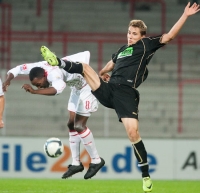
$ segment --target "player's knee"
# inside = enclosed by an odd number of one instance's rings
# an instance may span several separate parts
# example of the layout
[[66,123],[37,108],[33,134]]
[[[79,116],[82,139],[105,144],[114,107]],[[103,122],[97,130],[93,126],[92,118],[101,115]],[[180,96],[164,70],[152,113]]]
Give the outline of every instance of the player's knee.
[[140,136],[137,129],[133,129],[128,132],[127,133],[129,137],[130,140],[134,142],[138,140],[140,137]]
[[74,122],[72,121],[68,121],[67,125],[69,129],[70,130],[74,130]]
[[74,129],[79,133],[83,131],[84,131],[85,128],[86,127],[81,124],[76,124],[75,122],[74,127]]

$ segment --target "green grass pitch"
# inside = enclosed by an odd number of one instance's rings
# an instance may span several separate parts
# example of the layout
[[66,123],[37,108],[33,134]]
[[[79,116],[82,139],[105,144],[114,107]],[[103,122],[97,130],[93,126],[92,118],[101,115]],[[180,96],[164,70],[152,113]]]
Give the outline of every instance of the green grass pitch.
[[[93,180],[95,179],[87,180],[74,180],[70,179],[64,180],[60,179],[56,180],[48,179],[0,179],[0,193],[143,193],[142,188],[142,182],[139,180]],[[183,181],[173,180],[175,181],[153,180],[154,188],[152,193],[200,193],[200,181]]]

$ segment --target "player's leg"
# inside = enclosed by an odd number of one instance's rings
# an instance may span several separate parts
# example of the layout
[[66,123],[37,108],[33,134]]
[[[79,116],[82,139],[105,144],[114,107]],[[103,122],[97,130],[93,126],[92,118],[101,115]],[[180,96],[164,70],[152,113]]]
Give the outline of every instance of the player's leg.
[[75,113],[71,111],[69,111],[69,116],[68,125],[67,123],[69,130],[69,144],[71,152],[72,158],[72,165],[71,163],[68,167],[68,170],[63,174],[62,178],[64,179],[70,177],[75,174],[84,170],[84,168],[81,162],[80,161],[80,144],[81,140],[79,134],[78,136],[78,132],[74,129],[74,125]]
[[69,144],[71,152],[72,158],[72,165],[71,163],[68,167],[68,170],[63,174],[62,178],[64,179],[70,177],[75,174],[84,170],[84,168],[81,162],[80,161],[80,145],[81,141],[80,137],[77,132],[74,128],[74,122],[76,114],[75,112],[76,110],[76,105],[78,104],[79,96],[72,90],[69,98],[68,105],[69,119],[67,125],[69,129]]
[[85,175],[84,174],[84,179],[88,179],[91,178],[104,166],[105,162],[99,155],[97,150],[92,132],[86,125],[88,119],[89,118],[81,115],[79,115],[77,113],[75,120],[74,128],[78,133],[85,148],[89,155],[91,159],[91,164],[90,162],[89,168]]
[[139,100],[140,99],[138,91],[132,88],[127,87],[119,85],[117,87],[116,85],[115,96],[117,96],[113,98],[115,109],[117,113],[119,118],[122,121],[129,139],[132,144],[133,149],[140,168],[142,173],[143,183],[143,189],[146,193],[152,190],[152,184],[149,173],[149,166],[147,160],[147,153],[139,132],[138,114],[138,110]]
[[2,83],[0,78],[0,128],[3,128],[4,126],[3,118],[3,114],[4,110],[5,102],[4,94],[2,88]]
[[83,63],[82,66],[83,64],[83,75],[86,81],[90,86],[92,91],[93,91],[97,90],[100,86],[101,82],[100,83],[100,79],[97,73],[88,65]]
[[69,129],[69,141],[72,157],[72,165],[80,165],[80,144],[81,140],[79,136],[77,131],[74,128],[74,124],[75,114],[76,116],[75,112],[69,111],[69,119],[67,124]]
[[93,112],[97,111],[98,107],[98,101],[91,92],[91,89],[87,84],[80,92],[79,100],[77,106],[76,111],[75,124],[74,126],[76,130],[79,134],[82,142],[91,159],[91,164],[90,162],[89,168],[84,177],[86,179],[88,179],[92,177],[102,168],[105,163],[105,161],[101,158],[100,157],[97,150],[92,132],[87,126],[87,122],[89,118]]
[[87,82],[90,86],[93,92],[94,91],[100,86],[100,80],[98,75],[97,74],[88,64],[84,63],[68,61],[57,58],[57,56],[46,47],[42,45],[41,49],[41,53],[43,57],[50,65],[54,66],[58,66],[62,68],[66,71],[70,73],[76,73],[83,74]]
[[138,120],[133,118],[122,118],[122,121],[124,125],[128,136],[130,141],[131,141],[134,151],[136,157],[138,162],[138,166],[139,166],[142,172],[143,184],[143,189],[145,192],[149,192],[152,191],[153,186],[152,182],[150,178],[149,171],[149,166],[147,160],[147,153],[143,142],[140,136],[138,126]]
[[96,148],[94,138],[92,132],[86,125],[87,121],[89,117],[87,117],[80,115],[77,114],[75,118],[74,128],[78,133],[83,144],[86,150],[90,156],[91,160],[91,163],[97,164],[101,162],[101,160]]

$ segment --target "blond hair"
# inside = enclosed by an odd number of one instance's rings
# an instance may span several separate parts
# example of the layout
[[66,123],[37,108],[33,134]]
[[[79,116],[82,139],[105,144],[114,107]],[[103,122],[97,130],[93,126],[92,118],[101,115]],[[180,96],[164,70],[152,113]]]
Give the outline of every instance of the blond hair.
[[130,26],[134,27],[138,27],[140,30],[141,35],[146,35],[147,27],[145,23],[141,20],[131,20],[129,24],[129,28]]

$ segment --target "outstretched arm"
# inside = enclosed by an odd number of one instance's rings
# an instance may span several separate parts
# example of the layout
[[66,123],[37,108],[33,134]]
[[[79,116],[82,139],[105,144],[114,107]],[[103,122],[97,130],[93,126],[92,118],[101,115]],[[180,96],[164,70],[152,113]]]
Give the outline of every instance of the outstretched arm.
[[171,29],[168,33],[163,35],[161,42],[162,43],[167,43],[176,37],[182,27],[186,21],[188,17],[195,14],[200,11],[200,5],[199,5],[195,3],[190,7],[190,1],[185,8],[185,9],[181,17],[180,18]]
[[107,73],[113,70],[115,64],[114,64],[112,60],[110,60],[106,65],[99,73],[99,75],[103,81],[108,82],[110,79],[110,75]]
[[7,88],[10,84],[12,79],[14,79],[14,75],[11,73],[9,73],[5,81],[4,81],[2,86],[3,92],[6,92],[7,90]]
[[36,94],[43,95],[52,96],[56,95],[57,91],[54,87],[52,87],[41,89],[36,89],[36,90],[32,88],[32,86],[28,84],[24,84],[22,87],[22,89],[23,89],[27,92],[31,93],[32,94]]
[[40,62],[30,63],[27,64],[27,63],[19,65],[18,65],[15,67],[9,70],[7,73],[8,76],[7,77],[3,84],[3,91],[6,92],[8,88],[8,87],[11,83],[12,79],[13,79],[19,75],[29,75],[31,69],[35,67],[42,67],[47,65],[48,64],[44,61]]
[[112,60],[111,59],[99,73],[99,75],[101,78],[104,74],[109,72],[113,70],[115,64],[114,64]]

